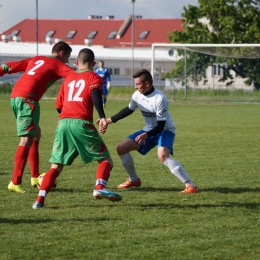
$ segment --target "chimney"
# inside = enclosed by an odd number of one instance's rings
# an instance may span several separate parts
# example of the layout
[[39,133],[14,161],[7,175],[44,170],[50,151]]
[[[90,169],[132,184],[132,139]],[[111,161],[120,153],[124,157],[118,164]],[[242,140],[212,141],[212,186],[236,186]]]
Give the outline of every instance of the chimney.
[[14,42],[20,42],[21,41],[21,37],[17,36],[13,36],[12,39]]
[[112,15],[107,15],[106,18],[108,20],[114,19],[114,16]]
[[50,37],[46,37],[45,40],[48,44],[52,44],[54,40],[54,39]]
[[102,19],[102,16],[98,15],[88,15],[88,19]]
[[87,46],[91,46],[92,42],[92,39],[85,39],[84,41]]
[[54,43],[58,43],[59,42],[63,40],[60,38],[54,38]]
[[10,36],[8,35],[1,35],[1,38],[3,42],[8,43]]

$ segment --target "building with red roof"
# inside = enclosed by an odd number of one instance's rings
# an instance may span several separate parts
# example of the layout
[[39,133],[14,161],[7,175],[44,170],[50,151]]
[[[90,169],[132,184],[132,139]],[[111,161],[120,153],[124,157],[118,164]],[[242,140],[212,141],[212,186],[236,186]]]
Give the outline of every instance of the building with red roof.
[[[136,15],[132,22],[132,14],[124,19],[117,19],[113,16],[104,17],[95,15],[89,15],[87,19],[78,19],[74,20],[68,19],[57,20],[53,19],[26,19],[5,31],[0,36],[3,42],[0,42],[0,63],[12,60],[30,57],[38,54],[49,55],[51,50],[51,45],[61,40],[70,44],[73,50],[70,60],[70,66],[74,65],[79,50],[87,46],[93,50],[97,60],[100,59],[104,60],[105,66],[109,68],[113,77],[131,77],[134,66],[134,71],[142,68],[151,69],[151,60],[152,56],[151,47],[152,43],[169,43],[168,33],[177,30],[182,30],[182,19],[145,19],[140,16]],[[169,55],[166,49],[156,57],[157,64],[156,70],[161,72],[164,71],[170,71],[174,68],[177,57]],[[37,44],[37,52],[35,46]]]
[[[43,43],[49,40],[62,40],[73,45],[85,45],[87,41],[92,45],[99,45],[110,48],[127,47],[131,47],[133,42],[135,47],[151,47],[151,44],[155,42],[160,43],[165,43],[169,42],[167,35],[175,30],[182,31],[182,23],[181,19],[144,19],[140,16],[136,16],[132,24],[132,15],[129,15],[125,20],[121,19],[116,19],[112,16],[108,16],[104,19],[100,16],[92,16],[90,15],[88,19],[71,20],[71,19],[58,20],[50,19],[38,19],[38,27],[35,19],[25,19],[1,34],[4,35],[9,36],[9,41],[17,40],[17,36],[19,41],[30,43],[37,42],[36,31],[38,28],[38,39],[39,43]],[[132,34],[134,30],[134,36],[132,42]]]

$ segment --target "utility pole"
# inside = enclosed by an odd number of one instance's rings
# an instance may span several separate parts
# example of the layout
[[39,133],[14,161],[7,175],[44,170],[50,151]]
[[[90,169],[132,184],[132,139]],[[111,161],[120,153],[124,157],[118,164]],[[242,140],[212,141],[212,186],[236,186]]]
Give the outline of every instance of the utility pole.
[[38,55],[38,41],[39,43],[38,34],[38,0],[36,0],[36,55]]
[[[4,5],[0,4],[0,8]],[[0,23],[1,25],[1,21]],[[0,31],[1,33],[1,29]]]
[[[132,0],[132,5],[133,3],[132,8],[132,76],[134,73],[134,6],[135,0]],[[133,81],[134,83],[134,80]]]

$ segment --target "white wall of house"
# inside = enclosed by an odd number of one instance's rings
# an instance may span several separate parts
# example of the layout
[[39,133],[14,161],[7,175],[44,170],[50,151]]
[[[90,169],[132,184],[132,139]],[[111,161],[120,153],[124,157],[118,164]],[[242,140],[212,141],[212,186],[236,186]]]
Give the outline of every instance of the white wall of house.
[[[189,75],[187,75],[186,82],[187,83],[187,87],[192,88],[201,89],[232,90],[237,90],[239,89],[247,91],[253,91],[254,89],[253,85],[249,86],[244,83],[247,79],[248,78],[241,78],[240,76],[236,76],[235,72],[234,71],[230,71],[230,72],[234,79],[233,78],[234,83],[228,86],[226,85],[228,81],[221,82],[219,81],[223,75],[222,71],[215,68],[212,68],[212,66],[209,66],[206,71],[207,82],[205,84],[204,81],[205,79],[202,80],[195,85],[195,84],[191,79]],[[165,88],[168,89],[180,89],[185,87],[184,82],[184,76],[183,78],[175,79],[166,79],[165,82]]]
[[[90,48],[94,51],[97,63],[101,59],[105,61],[105,66],[111,70],[112,78],[127,78],[131,79],[133,66],[132,62],[134,57],[134,71],[144,68],[150,71],[151,67],[152,52],[151,48],[134,48],[134,56],[131,48],[105,48],[102,46],[91,46]],[[154,76],[158,84],[163,85],[167,88],[181,88],[183,87],[182,83],[177,80],[170,80],[160,81],[162,72],[169,72],[174,69],[176,62],[179,57],[173,56],[169,56],[167,49],[156,50],[156,54],[154,68],[155,69]],[[10,61],[32,57],[36,55],[36,44],[30,43],[16,43],[10,42],[8,43],[0,42],[0,64]],[[235,76],[234,72],[230,72],[234,74],[234,83],[227,87],[225,82],[219,82],[222,72],[217,67],[217,63],[215,69],[210,66],[206,71],[208,81],[205,85],[202,80],[195,88],[208,89],[237,89],[252,90],[253,86],[248,86],[244,84],[245,79]],[[71,66],[75,65],[76,58],[79,50],[88,46],[82,45],[72,45],[72,54],[68,64]],[[50,44],[38,44],[38,55],[50,55],[52,47]],[[193,88],[194,88],[194,82],[189,81],[189,76],[187,76],[187,86]],[[16,79],[18,75],[11,77]]]
[[[111,70],[113,77],[131,77],[132,73],[133,63],[134,60],[134,71],[144,68],[150,71],[151,69],[151,63],[152,53],[151,48],[134,48],[134,52],[131,48],[105,48],[101,46],[72,45],[72,53],[68,63],[71,67],[75,66],[75,62],[79,51],[83,48],[87,47],[93,50],[95,54],[96,60],[97,64],[100,59],[105,61],[105,66]],[[6,42],[0,42],[0,65],[6,62],[35,56],[37,51],[37,45],[34,43],[12,42],[4,43]],[[167,50],[159,50],[156,57],[156,61],[155,70],[156,70],[155,77],[160,77],[161,72],[169,72],[173,70],[176,61],[176,57],[170,57]],[[52,45],[48,44],[38,44],[38,55],[50,55],[51,53]]]

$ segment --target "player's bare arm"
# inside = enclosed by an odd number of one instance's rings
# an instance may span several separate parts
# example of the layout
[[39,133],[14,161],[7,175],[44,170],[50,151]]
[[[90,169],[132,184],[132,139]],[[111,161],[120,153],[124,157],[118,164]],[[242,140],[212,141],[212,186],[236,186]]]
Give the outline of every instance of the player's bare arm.
[[112,119],[111,118],[107,118],[106,120],[107,124],[109,124],[113,123]]

